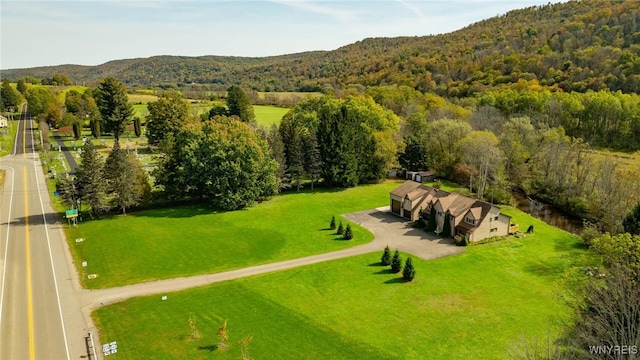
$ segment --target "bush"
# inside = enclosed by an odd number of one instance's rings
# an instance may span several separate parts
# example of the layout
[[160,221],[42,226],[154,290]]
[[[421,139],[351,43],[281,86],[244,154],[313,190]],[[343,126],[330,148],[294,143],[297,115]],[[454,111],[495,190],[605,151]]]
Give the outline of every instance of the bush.
[[394,254],[393,258],[391,262],[391,269],[393,273],[399,273],[402,269],[402,261],[398,250],[396,250]]
[[344,232],[343,236],[344,240],[350,240],[353,238],[353,234],[352,230],[350,226],[350,224],[348,224]]
[[330,230],[334,230],[336,229],[336,225],[335,216],[332,216],[332,218],[330,224]]
[[344,228],[342,222],[340,221],[337,231],[337,232],[338,235],[342,235],[344,232]]
[[388,245],[387,245],[384,250],[384,252],[381,258],[381,264],[385,266],[391,265],[391,258],[390,249]]
[[415,269],[412,263],[412,261],[410,257],[406,259],[405,265],[403,271],[403,276],[404,280],[408,281],[412,281],[415,277]]

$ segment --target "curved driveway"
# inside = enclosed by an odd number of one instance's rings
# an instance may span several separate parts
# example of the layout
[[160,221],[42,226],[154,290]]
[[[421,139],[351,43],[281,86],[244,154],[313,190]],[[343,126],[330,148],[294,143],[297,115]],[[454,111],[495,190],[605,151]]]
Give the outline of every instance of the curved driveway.
[[219,273],[202,275],[185,278],[178,278],[100,290],[81,290],[78,295],[87,319],[90,319],[91,312],[97,308],[107,304],[122,301],[132,297],[156,294],[161,294],[259,274],[363,254],[379,251],[382,252],[385,246],[412,254],[425,260],[461,253],[464,249],[453,244],[453,240],[434,237],[419,229],[412,228],[411,223],[388,212],[388,207],[346,214],[342,216],[366,228],[374,234],[374,240],[365,244],[342,250],[278,262],[250,267]]

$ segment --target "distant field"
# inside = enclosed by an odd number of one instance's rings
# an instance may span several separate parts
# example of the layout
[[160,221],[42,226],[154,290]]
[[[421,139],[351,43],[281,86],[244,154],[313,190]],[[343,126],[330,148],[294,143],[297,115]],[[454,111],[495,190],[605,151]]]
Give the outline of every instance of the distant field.
[[129,103],[136,104],[148,104],[149,102],[153,102],[157,100],[158,96],[150,94],[128,94],[128,97]]
[[258,124],[268,128],[273,124],[279,125],[282,118],[290,109],[286,108],[272,106],[268,106],[254,105],[254,112],[256,117],[256,121]]
[[[329,224],[331,217],[345,213],[377,207],[388,203],[388,192],[398,185],[399,181],[390,181],[381,184],[361,186],[341,191],[328,190],[293,192],[278,196],[245,210],[229,212],[216,212],[205,206],[197,205],[133,212],[125,216],[114,216],[97,221],[86,221],[77,228],[65,229],[77,265],[83,260],[88,261],[89,267],[78,269],[84,285],[89,288],[101,288],[119,286],[147,281],[223,271],[342,249],[370,241],[373,235],[358,226],[354,226],[355,240],[342,242],[333,232],[324,230]],[[88,281],[85,274],[98,273],[98,278]],[[113,228],[126,235],[113,236]],[[73,241],[77,238],[87,239],[79,245]]]
[[[251,334],[254,340],[248,346],[251,358],[260,359],[505,359],[510,348],[525,341],[543,343],[558,332],[559,325],[569,320],[572,314],[561,296],[566,292],[562,280],[569,268],[583,266],[585,253],[577,238],[514,209],[508,209],[517,223],[535,225],[535,233],[524,238],[471,247],[464,254],[428,261],[413,259],[418,274],[412,283],[402,283],[399,276],[378,265],[381,254],[375,253],[216,284],[210,286],[169,294],[166,301],[160,301],[160,295],[133,299],[97,310],[93,315],[100,332],[102,342],[118,341],[119,355],[129,358],[196,359],[241,359],[240,339]],[[229,351],[216,350],[218,328],[224,320],[228,321]],[[193,341],[189,327],[189,318],[194,320],[201,338]],[[226,227],[226,222],[215,223]]]

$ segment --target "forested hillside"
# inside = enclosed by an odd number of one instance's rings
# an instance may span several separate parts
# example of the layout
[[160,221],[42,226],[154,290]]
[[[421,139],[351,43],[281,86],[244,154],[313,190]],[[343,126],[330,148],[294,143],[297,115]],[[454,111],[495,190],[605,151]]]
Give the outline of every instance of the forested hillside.
[[393,84],[406,85],[424,92],[435,92],[442,96],[465,97],[481,91],[515,84],[528,88],[540,86],[567,91],[610,90],[631,93],[640,90],[640,1],[585,0],[525,8],[476,23],[453,33],[426,37],[370,38],[330,52],[321,51],[262,58],[251,58],[208,56],[196,57],[160,56],[145,59],[116,60],[97,66],[81,66],[69,65],[28,69],[2,70],[2,77],[16,79],[28,76],[43,78],[59,73],[67,74],[73,81],[90,84],[107,76],[117,77],[129,86],[181,85],[190,83],[207,84],[213,89],[225,89],[234,83],[264,91],[308,91],[336,89],[358,84],[365,86]]

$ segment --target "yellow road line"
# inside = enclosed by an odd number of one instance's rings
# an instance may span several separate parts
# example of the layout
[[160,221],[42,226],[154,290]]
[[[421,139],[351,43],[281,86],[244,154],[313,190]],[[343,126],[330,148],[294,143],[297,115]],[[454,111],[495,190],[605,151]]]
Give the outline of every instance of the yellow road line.
[[[30,360],[35,360],[34,322],[33,319],[33,299],[32,288],[31,265],[30,243],[29,226],[28,194],[27,187],[27,170],[25,165],[23,173],[24,196],[25,208],[25,227],[26,255],[27,277],[28,314],[29,340],[29,344]],[[23,155],[27,157],[26,148],[26,116],[22,120],[23,130]]]

